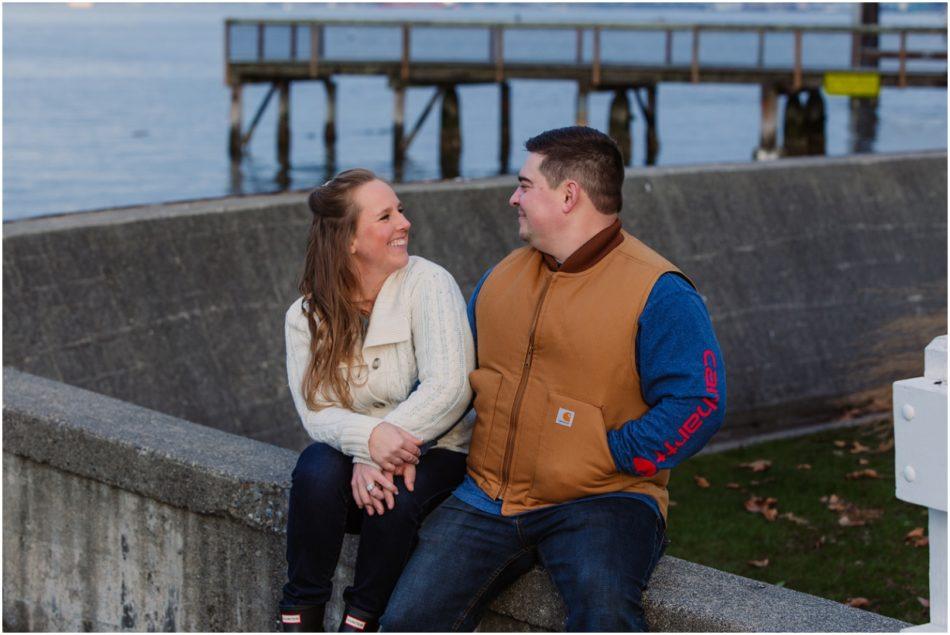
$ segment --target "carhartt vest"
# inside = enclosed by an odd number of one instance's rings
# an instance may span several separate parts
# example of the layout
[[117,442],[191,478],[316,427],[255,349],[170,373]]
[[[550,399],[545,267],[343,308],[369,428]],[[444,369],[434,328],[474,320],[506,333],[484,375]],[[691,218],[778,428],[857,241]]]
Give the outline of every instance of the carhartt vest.
[[665,519],[667,510],[669,470],[660,470],[647,479],[618,471],[607,445],[607,433],[649,410],[642,397],[636,365],[636,336],[639,317],[655,281],[665,272],[679,272],[675,266],[625,231],[621,243],[590,268],[574,273],[550,270],[539,251],[529,247],[514,251],[494,268],[479,292],[476,309],[478,368],[469,377],[475,393],[476,418],[468,461],[469,473],[478,485],[493,498],[503,498],[502,513],[508,515],[588,496],[622,491],[646,494],[655,499]]

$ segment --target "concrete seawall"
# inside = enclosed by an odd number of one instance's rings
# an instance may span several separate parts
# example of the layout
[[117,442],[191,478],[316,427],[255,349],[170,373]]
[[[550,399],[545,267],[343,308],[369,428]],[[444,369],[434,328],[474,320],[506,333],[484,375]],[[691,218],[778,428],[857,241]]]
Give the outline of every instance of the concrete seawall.
[[[785,160],[769,164],[632,170],[625,183],[624,226],[677,264],[693,279],[706,298],[725,357],[729,378],[729,413],[720,440],[833,417],[884,393],[892,380],[920,374],[919,350],[946,328],[946,152],[935,153]],[[5,223],[4,228],[4,364],[210,426],[294,450],[307,444],[285,386],[282,317],[295,296],[310,218],[301,193],[129,208]],[[482,272],[518,244],[513,213],[505,204],[514,180],[509,177],[468,183],[412,184],[397,188],[414,224],[411,251],[446,266],[467,295]]]
[[[3,416],[3,628],[7,631],[271,631],[275,625],[275,607],[284,578],[284,529],[290,473],[296,457],[291,451],[199,425],[72,386],[5,368]],[[908,624],[838,603],[732,575],[666,556],[658,565],[644,603],[654,631],[898,631]],[[530,571],[492,604],[481,630],[561,630],[564,616],[560,598],[542,569]],[[340,591],[352,578],[356,541],[348,536],[335,577],[335,597],[327,624],[335,625],[341,609]]]

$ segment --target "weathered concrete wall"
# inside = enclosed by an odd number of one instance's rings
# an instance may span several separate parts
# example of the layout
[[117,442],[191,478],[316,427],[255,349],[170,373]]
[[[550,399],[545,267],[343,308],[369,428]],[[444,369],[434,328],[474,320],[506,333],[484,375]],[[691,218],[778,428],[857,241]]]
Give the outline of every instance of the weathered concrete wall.
[[[728,367],[730,413],[721,438],[837,415],[902,377],[920,375],[919,350],[946,329],[947,153],[792,160],[756,165],[637,169],[630,172],[625,184],[624,226],[688,272],[707,299]],[[93,390],[214,427],[298,450],[307,442],[285,389],[282,322],[284,310],[295,297],[309,220],[302,193],[121,209],[4,224],[4,364]],[[414,184],[397,188],[414,224],[410,250],[447,266],[467,294],[484,270],[518,245],[514,213],[505,204],[514,182],[510,177],[467,183]]]
[[[61,383],[4,368],[3,423],[3,630],[95,631],[269,631],[275,628],[276,604],[284,578],[284,525],[293,452],[191,423]],[[659,563],[644,603],[654,630],[699,631],[896,631],[908,624],[832,602],[668,557]],[[563,606],[546,573],[535,568],[494,602],[481,630],[559,630],[563,625]],[[326,624],[338,624],[342,589],[352,578],[356,541],[348,536],[335,579],[335,598]]]

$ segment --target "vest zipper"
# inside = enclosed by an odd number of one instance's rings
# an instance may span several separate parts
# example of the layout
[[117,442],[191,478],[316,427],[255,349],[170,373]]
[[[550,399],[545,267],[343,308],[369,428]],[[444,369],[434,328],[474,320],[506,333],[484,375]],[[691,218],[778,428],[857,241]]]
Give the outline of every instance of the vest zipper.
[[546,295],[554,278],[553,273],[545,283],[533,316],[529,332],[529,344],[524,360],[521,380],[517,389],[510,417],[503,465],[501,489],[500,493],[503,498],[508,484],[510,469],[511,457],[520,407],[531,367],[535,345],[536,327]]

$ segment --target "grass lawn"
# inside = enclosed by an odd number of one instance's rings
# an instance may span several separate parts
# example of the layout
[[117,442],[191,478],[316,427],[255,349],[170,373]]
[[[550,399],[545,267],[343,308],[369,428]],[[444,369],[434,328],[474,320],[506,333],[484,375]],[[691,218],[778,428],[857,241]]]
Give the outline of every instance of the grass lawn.
[[[918,598],[929,599],[928,582],[929,555],[925,540],[904,539],[915,527],[927,532],[927,509],[895,499],[893,436],[890,421],[869,424],[715,454],[694,457],[673,471],[670,484],[669,555],[844,603],[850,599],[862,608],[915,624],[929,622],[929,611]],[[772,462],[763,472],[739,465],[760,460]],[[878,477],[868,476],[847,479],[848,474],[872,469]]]

